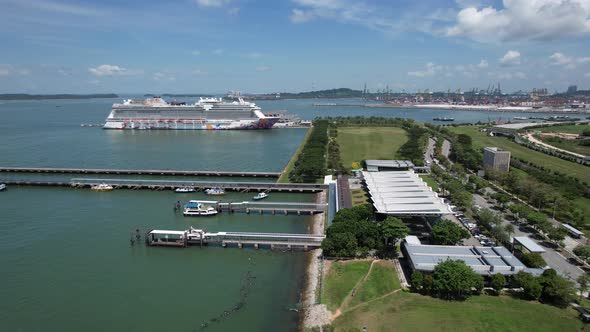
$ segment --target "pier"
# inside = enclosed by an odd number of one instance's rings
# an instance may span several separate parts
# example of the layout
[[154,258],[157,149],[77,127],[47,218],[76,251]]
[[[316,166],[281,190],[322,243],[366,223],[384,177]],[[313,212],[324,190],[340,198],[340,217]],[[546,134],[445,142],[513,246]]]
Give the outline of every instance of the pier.
[[0,172],[13,173],[50,173],[73,174],[107,174],[130,175],[152,175],[175,176],[206,176],[229,177],[263,177],[278,178],[281,174],[281,172],[248,172],[226,171],[217,171],[181,170],[146,170],[124,169],[94,169],[72,168],[39,168],[17,167],[0,167]]
[[195,200],[191,201],[194,202],[213,207],[218,211],[221,212],[225,211],[229,213],[240,212],[248,214],[253,213],[264,214],[262,213],[282,214],[286,215],[290,213],[300,215],[311,215],[319,213],[325,213],[328,206],[326,203],[309,203],[287,202],[266,202],[254,201],[232,202],[226,202],[202,200]]
[[306,234],[270,233],[246,232],[209,232],[191,227],[185,231],[167,230],[152,230],[146,234],[146,244],[149,246],[160,246],[187,247],[191,245],[197,245],[201,246],[211,244],[216,244],[225,247],[232,245],[242,249],[245,246],[251,246],[257,249],[264,247],[272,249],[300,249],[307,250],[321,247],[321,243],[325,237],[324,235]]
[[68,181],[36,180],[22,180],[0,179],[0,183],[4,183],[8,185],[35,186],[55,186],[81,188],[89,188],[101,184],[106,184],[110,185],[115,189],[146,190],[172,190],[182,187],[192,187],[198,190],[202,190],[210,188],[221,188],[228,191],[245,192],[256,191],[304,193],[316,193],[325,190],[329,186],[322,184],[300,184],[265,182],[242,182],[198,181],[178,181],[156,180],[120,179],[102,179],[80,178],[75,178]]

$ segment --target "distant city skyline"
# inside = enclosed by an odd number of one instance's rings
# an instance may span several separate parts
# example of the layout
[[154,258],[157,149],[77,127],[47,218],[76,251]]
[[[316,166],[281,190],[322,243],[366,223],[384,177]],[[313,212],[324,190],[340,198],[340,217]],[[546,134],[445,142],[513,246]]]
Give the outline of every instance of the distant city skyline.
[[235,0],[120,1],[56,0],[0,0],[0,41],[3,45],[0,57],[0,93],[221,93],[231,90],[254,93],[310,91],[343,87],[362,90],[365,83],[372,92],[388,87],[393,91],[414,91],[428,89],[435,91],[485,89],[490,85],[500,83],[504,92],[546,87],[549,91],[565,91],[569,85],[577,85],[579,89],[590,90],[590,0],[480,0],[402,1],[304,0],[277,1]]

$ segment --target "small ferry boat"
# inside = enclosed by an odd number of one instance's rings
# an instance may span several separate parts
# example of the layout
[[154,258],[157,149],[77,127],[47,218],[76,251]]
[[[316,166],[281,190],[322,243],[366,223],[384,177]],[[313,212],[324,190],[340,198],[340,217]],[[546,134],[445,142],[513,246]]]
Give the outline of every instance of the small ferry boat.
[[254,197],[253,196],[253,200],[261,200],[268,197],[270,195],[266,194],[268,193],[262,192],[258,194]]
[[516,116],[512,118],[515,120],[528,120],[528,118],[526,117],[522,117]]
[[191,200],[184,206],[183,215],[186,216],[210,216],[215,215],[219,212],[214,208],[209,206],[206,206],[201,203],[200,202]]
[[114,189],[112,186],[104,183],[100,184],[91,186],[90,190],[101,191],[110,191]]
[[220,188],[209,188],[211,189],[206,189],[205,192],[206,194],[215,196],[224,195],[225,195],[225,193],[224,189]]
[[181,188],[176,188],[175,191],[177,193],[191,193],[197,191],[192,187],[179,187]]
[[436,117],[432,119],[435,121],[452,121],[456,120],[454,118],[444,117]]
[[6,190],[7,187],[6,184],[0,184],[0,191]]

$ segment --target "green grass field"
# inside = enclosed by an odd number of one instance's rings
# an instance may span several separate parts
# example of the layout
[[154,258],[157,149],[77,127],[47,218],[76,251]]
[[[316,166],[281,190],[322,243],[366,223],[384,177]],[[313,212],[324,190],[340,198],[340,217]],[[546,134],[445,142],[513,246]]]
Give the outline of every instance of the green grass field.
[[450,130],[458,134],[466,134],[472,137],[474,147],[480,149],[487,146],[496,146],[511,151],[513,157],[519,158],[554,171],[574,175],[586,183],[590,183],[590,172],[587,166],[584,166],[539,152],[529,149],[514,142],[504,137],[495,137],[489,136],[485,133],[479,131],[479,127],[473,126],[461,126],[457,127],[449,127]]
[[538,130],[544,132],[556,132],[565,133],[580,134],[585,130],[586,130],[590,129],[590,125],[586,124],[587,125],[564,125],[552,126],[536,128],[531,128],[534,130]]
[[437,182],[435,180],[431,175],[419,175],[432,189],[434,191],[438,190],[439,186]]
[[358,288],[355,295],[349,303],[348,307],[352,307],[361,303],[369,301],[401,288],[399,280],[396,274],[392,261],[379,261],[374,263],[369,275],[365,281]]
[[585,146],[578,144],[579,140],[570,140],[553,137],[535,137],[545,143],[553,146],[559,148],[576,153],[584,155],[590,155],[590,146]]
[[337,141],[340,147],[340,151],[342,162],[345,167],[351,167],[353,162],[360,162],[367,159],[393,159],[398,150],[407,140],[407,136],[405,130],[395,127],[339,127],[338,132]]
[[351,261],[347,262],[333,261],[329,271],[324,277],[322,291],[321,302],[327,305],[330,310],[334,310],[340,306],[346,297],[360,280],[365,276],[369,268],[371,261]]
[[505,297],[481,296],[474,296],[463,302],[449,302],[417,294],[402,292],[398,292],[393,294],[344,311],[333,323],[334,331],[362,331],[364,325],[368,331],[394,331],[398,332],[411,331],[480,331],[484,332],[495,331],[513,331],[517,332],[530,331],[580,331],[584,330],[584,324],[577,317],[577,312],[571,308],[561,309],[552,306]]

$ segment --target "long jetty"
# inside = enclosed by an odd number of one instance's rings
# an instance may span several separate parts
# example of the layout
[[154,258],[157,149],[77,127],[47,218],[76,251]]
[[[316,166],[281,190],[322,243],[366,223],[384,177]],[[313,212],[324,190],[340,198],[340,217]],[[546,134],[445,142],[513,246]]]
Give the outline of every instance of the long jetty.
[[4,183],[8,185],[35,186],[55,186],[81,188],[89,188],[101,184],[106,184],[111,185],[114,189],[147,190],[171,190],[182,187],[192,187],[198,190],[202,190],[210,188],[220,188],[230,191],[245,192],[256,191],[306,193],[314,193],[321,192],[329,187],[323,184],[300,184],[286,183],[264,182],[241,182],[235,181],[231,182],[209,181],[178,181],[156,180],[120,179],[103,179],[75,178],[68,181],[40,180],[24,180],[0,179],[0,183]]
[[199,229],[191,228],[183,231],[165,230],[151,230],[146,235],[146,244],[149,246],[161,246],[184,247],[192,245],[197,245],[201,246],[209,244],[217,244],[225,247],[232,245],[242,248],[246,245],[250,245],[257,249],[263,246],[269,247],[271,249],[302,249],[306,250],[321,247],[321,241],[325,239],[325,235],[309,234],[267,233],[249,232],[209,232]]
[[40,168],[18,167],[0,167],[0,172],[13,173],[50,173],[73,174],[108,174],[131,175],[151,175],[174,176],[206,176],[229,177],[279,177],[282,172],[249,172],[206,170],[147,170],[125,169],[101,169],[69,168]]
[[248,214],[253,213],[257,213],[262,214],[266,212],[272,213],[274,215],[278,213],[286,215],[292,213],[299,215],[311,215],[319,213],[325,213],[327,209],[328,204],[324,203],[310,203],[288,202],[266,202],[254,201],[232,202],[226,202],[203,200],[193,200],[190,202],[195,202],[211,206],[220,212],[227,211],[228,213],[241,212]]

